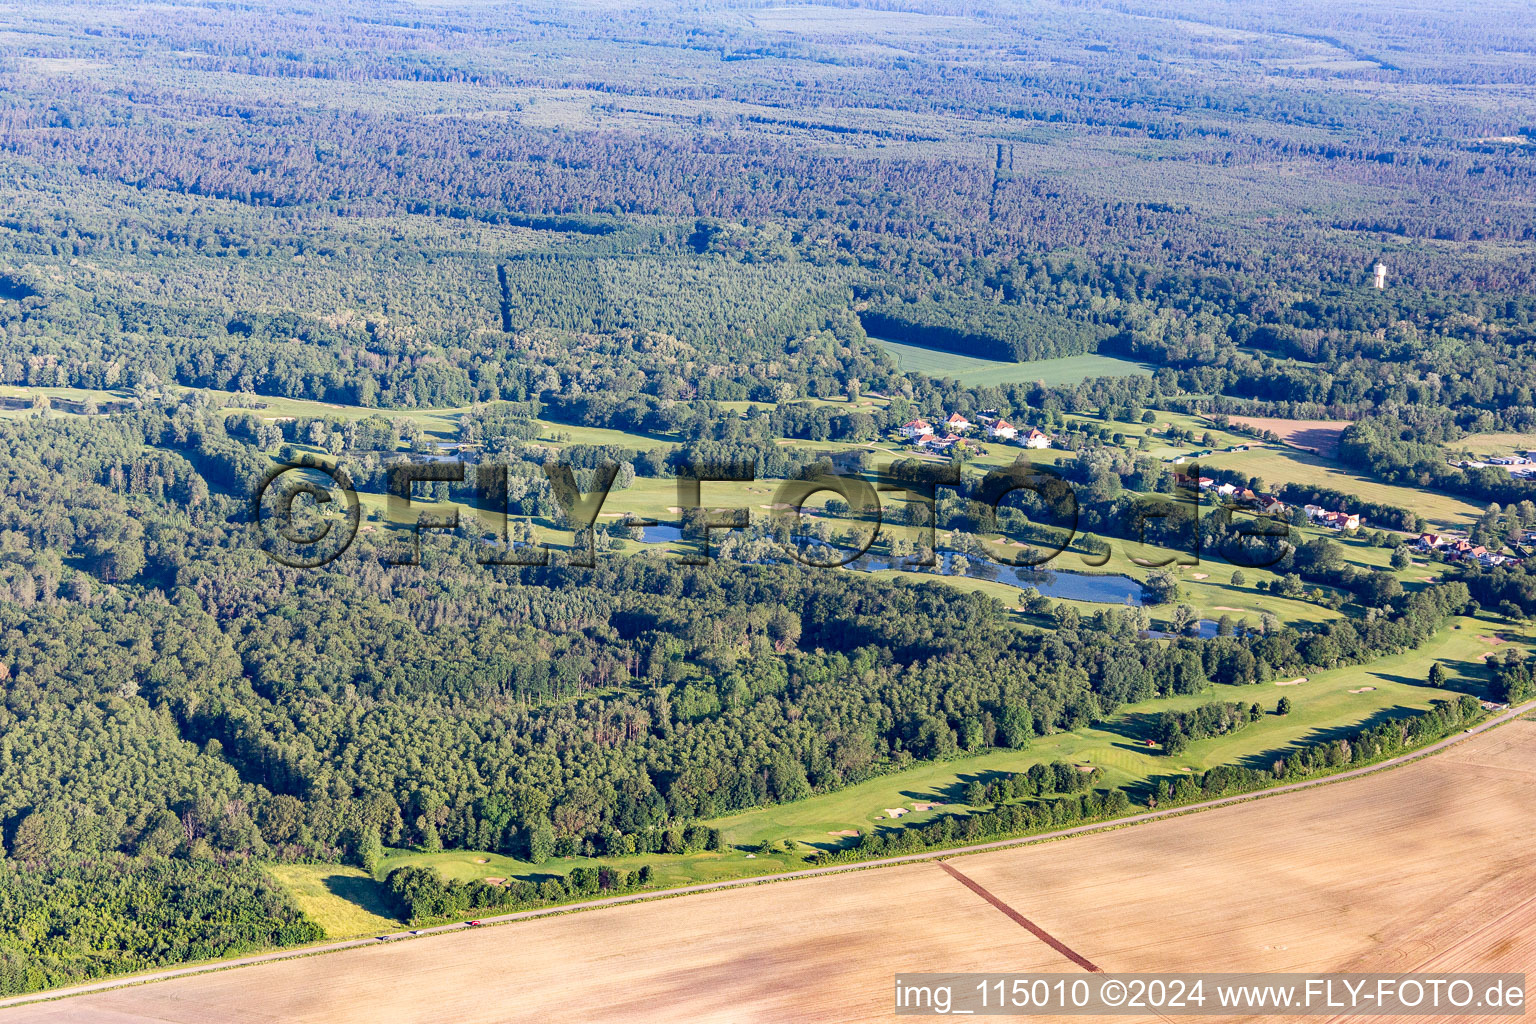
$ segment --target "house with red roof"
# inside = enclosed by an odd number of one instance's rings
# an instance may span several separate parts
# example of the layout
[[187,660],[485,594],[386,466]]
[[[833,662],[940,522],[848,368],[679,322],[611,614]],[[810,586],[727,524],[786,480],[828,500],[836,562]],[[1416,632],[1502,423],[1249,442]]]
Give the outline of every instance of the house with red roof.
[[1018,429],[1004,419],[998,419],[991,423],[987,429],[988,438],[1007,441],[1015,439],[1018,435]]
[[1045,449],[1050,447],[1053,442],[1053,437],[1035,428],[1031,428],[1023,439],[1024,446],[1033,449]]

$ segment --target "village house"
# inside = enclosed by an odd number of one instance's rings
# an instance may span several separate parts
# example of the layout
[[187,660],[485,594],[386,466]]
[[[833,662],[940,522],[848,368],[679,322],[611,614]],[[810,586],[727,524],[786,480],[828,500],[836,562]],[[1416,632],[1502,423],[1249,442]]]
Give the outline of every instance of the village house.
[[1303,507],[1309,521],[1315,524],[1342,531],[1359,529],[1361,522],[1359,514],[1330,510],[1314,504],[1309,504]]
[[927,421],[920,419],[915,419],[900,427],[901,434],[910,441],[917,442],[933,434],[932,426]]
[[944,425],[951,432],[955,434],[962,434],[971,428],[971,422],[958,413],[953,413],[947,419]]
[[1277,515],[1285,513],[1287,507],[1283,502],[1273,496],[1261,495],[1256,497],[1256,506],[1258,511],[1265,514]]
[[1466,559],[1472,559],[1483,560],[1489,553],[1486,547],[1472,544],[1468,539],[1462,539],[1448,547],[1446,553],[1448,558],[1455,560]]
[[988,425],[987,434],[989,438],[1006,441],[1015,439],[1018,435],[1018,429],[1004,419],[997,419]]
[[1197,485],[1200,490],[1207,490],[1215,486],[1215,480],[1209,477],[1201,476],[1197,480]]
[[1452,539],[1444,535],[1435,533],[1422,533],[1416,541],[1416,547],[1422,552],[1429,552],[1444,547],[1452,542]]
[[1033,449],[1045,449],[1051,447],[1053,441],[1053,437],[1035,428],[1031,428],[1023,438],[1023,443],[1025,447]]
[[953,433],[949,433],[941,437],[932,434],[918,442],[919,446],[928,452],[939,453],[948,451],[959,445],[964,445],[964,439]]

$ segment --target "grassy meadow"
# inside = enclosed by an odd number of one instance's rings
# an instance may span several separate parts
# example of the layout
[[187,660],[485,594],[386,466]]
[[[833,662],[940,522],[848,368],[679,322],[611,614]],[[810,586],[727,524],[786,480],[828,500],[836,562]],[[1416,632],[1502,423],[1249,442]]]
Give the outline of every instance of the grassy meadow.
[[1095,353],[1026,362],[994,361],[876,338],[870,338],[895,359],[899,368],[904,372],[921,373],[940,378],[952,378],[967,386],[983,386],[1038,381],[1050,385],[1071,385],[1090,378],[1147,375],[1153,370],[1146,364]]

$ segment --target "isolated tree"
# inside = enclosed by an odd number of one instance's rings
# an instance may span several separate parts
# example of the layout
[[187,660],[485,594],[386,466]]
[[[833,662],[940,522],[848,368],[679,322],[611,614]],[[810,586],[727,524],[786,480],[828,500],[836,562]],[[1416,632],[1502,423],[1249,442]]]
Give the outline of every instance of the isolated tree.
[[1177,600],[1179,593],[1177,577],[1171,572],[1160,569],[1149,572],[1146,580],[1143,584],[1143,599],[1148,604],[1156,605],[1168,603]]
[[1241,570],[1234,570],[1231,576],[1231,584],[1235,587],[1241,587],[1245,585],[1247,581],[1245,576]]
[[1443,664],[1437,661],[1432,665],[1427,678],[1428,685],[1438,688],[1442,688],[1446,685],[1448,678],[1448,674]]
[[1288,697],[1281,697],[1277,703],[1276,714],[1282,716],[1288,715],[1292,709],[1292,700]]

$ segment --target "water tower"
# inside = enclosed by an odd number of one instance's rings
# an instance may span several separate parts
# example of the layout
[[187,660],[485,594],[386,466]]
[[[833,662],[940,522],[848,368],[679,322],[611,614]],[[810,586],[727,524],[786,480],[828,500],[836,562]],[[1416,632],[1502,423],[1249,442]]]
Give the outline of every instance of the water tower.
[[1384,289],[1385,285],[1387,268],[1383,262],[1378,261],[1374,267],[1374,287],[1379,290]]

